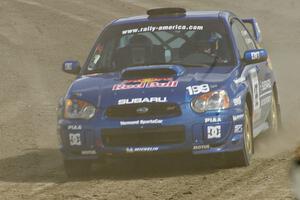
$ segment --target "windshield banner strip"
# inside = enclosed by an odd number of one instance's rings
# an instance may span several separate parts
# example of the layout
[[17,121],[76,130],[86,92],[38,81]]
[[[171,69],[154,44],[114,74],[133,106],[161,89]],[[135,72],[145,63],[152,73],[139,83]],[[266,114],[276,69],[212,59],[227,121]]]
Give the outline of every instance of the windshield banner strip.
[[122,31],[122,35],[134,34],[139,33],[149,32],[162,31],[174,31],[178,30],[189,31],[199,31],[203,30],[203,26],[195,25],[165,25],[163,26],[150,26],[133,29],[124,30]]

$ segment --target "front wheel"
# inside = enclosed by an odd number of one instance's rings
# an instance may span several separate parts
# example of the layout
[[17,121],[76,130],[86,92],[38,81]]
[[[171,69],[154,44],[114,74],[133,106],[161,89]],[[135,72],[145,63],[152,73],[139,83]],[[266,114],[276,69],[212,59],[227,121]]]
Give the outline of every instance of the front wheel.
[[85,161],[69,160],[65,160],[64,163],[64,168],[66,173],[69,178],[77,178],[84,177],[89,175],[91,170],[91,162],[89,161]]
[[232,154],[230,157],[230,163],[226,163],[229,164],[231,166],[249,166],[250,164],[251,158],[254,152],[253,138],[252,119],[247,105],[245,105],[244,118],[243,140],[243,149],[237,152],[233,153]]

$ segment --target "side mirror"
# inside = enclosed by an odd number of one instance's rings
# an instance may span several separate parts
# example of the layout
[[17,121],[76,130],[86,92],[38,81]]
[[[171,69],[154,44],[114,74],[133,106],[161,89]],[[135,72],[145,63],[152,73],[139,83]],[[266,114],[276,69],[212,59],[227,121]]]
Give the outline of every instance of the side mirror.
[[257,22],[255,18],[251,18],[247,19],[242,19],[243,22],[254,38],[255,38],[256,42],[261,43],[262,41],[262,36],[261,31]]
[[268,57],[268,54],[266,50],[262,49],[256,49],[254,50],[249,50],[244,53],[244,60],[247,64],[251,64],[267,61]]
[[62,70],[67,73],[72,74],[78,75],[81,70],[80,63],[77,61],[65,61],[62,66]]

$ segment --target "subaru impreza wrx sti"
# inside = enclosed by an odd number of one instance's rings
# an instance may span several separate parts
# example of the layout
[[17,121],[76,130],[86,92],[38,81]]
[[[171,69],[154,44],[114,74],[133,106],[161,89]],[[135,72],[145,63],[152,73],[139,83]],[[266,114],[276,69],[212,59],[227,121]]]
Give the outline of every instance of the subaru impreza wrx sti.
[[253,139],[263,132],[277,132],[280,122],[280,110],[276,82],[267,51],[261,48],[261,32],[255,19],[241,19],[229,11],[188,12],[181,8],[163,8],[149,10],[146,15],[115,20],[104,29],[95,43],[84,65],[81,67],[78,61],[65,61],[62,68],[65,72],[78,75],[76,79],[71,85],[59,104],[58,131],[66,171],[69,176],[76,176],[89,171],[92,161],[101,160],[111,157],[119,157],[143,155],[144,156],[183,152],[193,155],[226,153],[237,165],[249,165],[251,156],[254,152]]

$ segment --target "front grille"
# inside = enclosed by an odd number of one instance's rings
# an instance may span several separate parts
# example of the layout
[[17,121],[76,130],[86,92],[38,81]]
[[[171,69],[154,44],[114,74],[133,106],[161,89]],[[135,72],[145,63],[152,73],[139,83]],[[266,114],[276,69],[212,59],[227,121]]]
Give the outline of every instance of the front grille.
[[172,126],[168,127],[154,128],[141,129],[143,128],[137,129],[128,128],[112,129],[102,129],[102,140],[104,145],[112,147],[143,146],[152,146],[166,144],[179,144],[184,143],[185,139],[185,131],[184,126]]
[[[181,111],[179,106],[177,104],[173,103],[141,103],[139,104],[118,105],[117,105],[109,107],[106,112],[106,116],[110,118],[118,119],[135,118],[151,118],[172,117],[181,115]],[[146,108],[147,112],[142,113],[137,110],[141,108]]]

